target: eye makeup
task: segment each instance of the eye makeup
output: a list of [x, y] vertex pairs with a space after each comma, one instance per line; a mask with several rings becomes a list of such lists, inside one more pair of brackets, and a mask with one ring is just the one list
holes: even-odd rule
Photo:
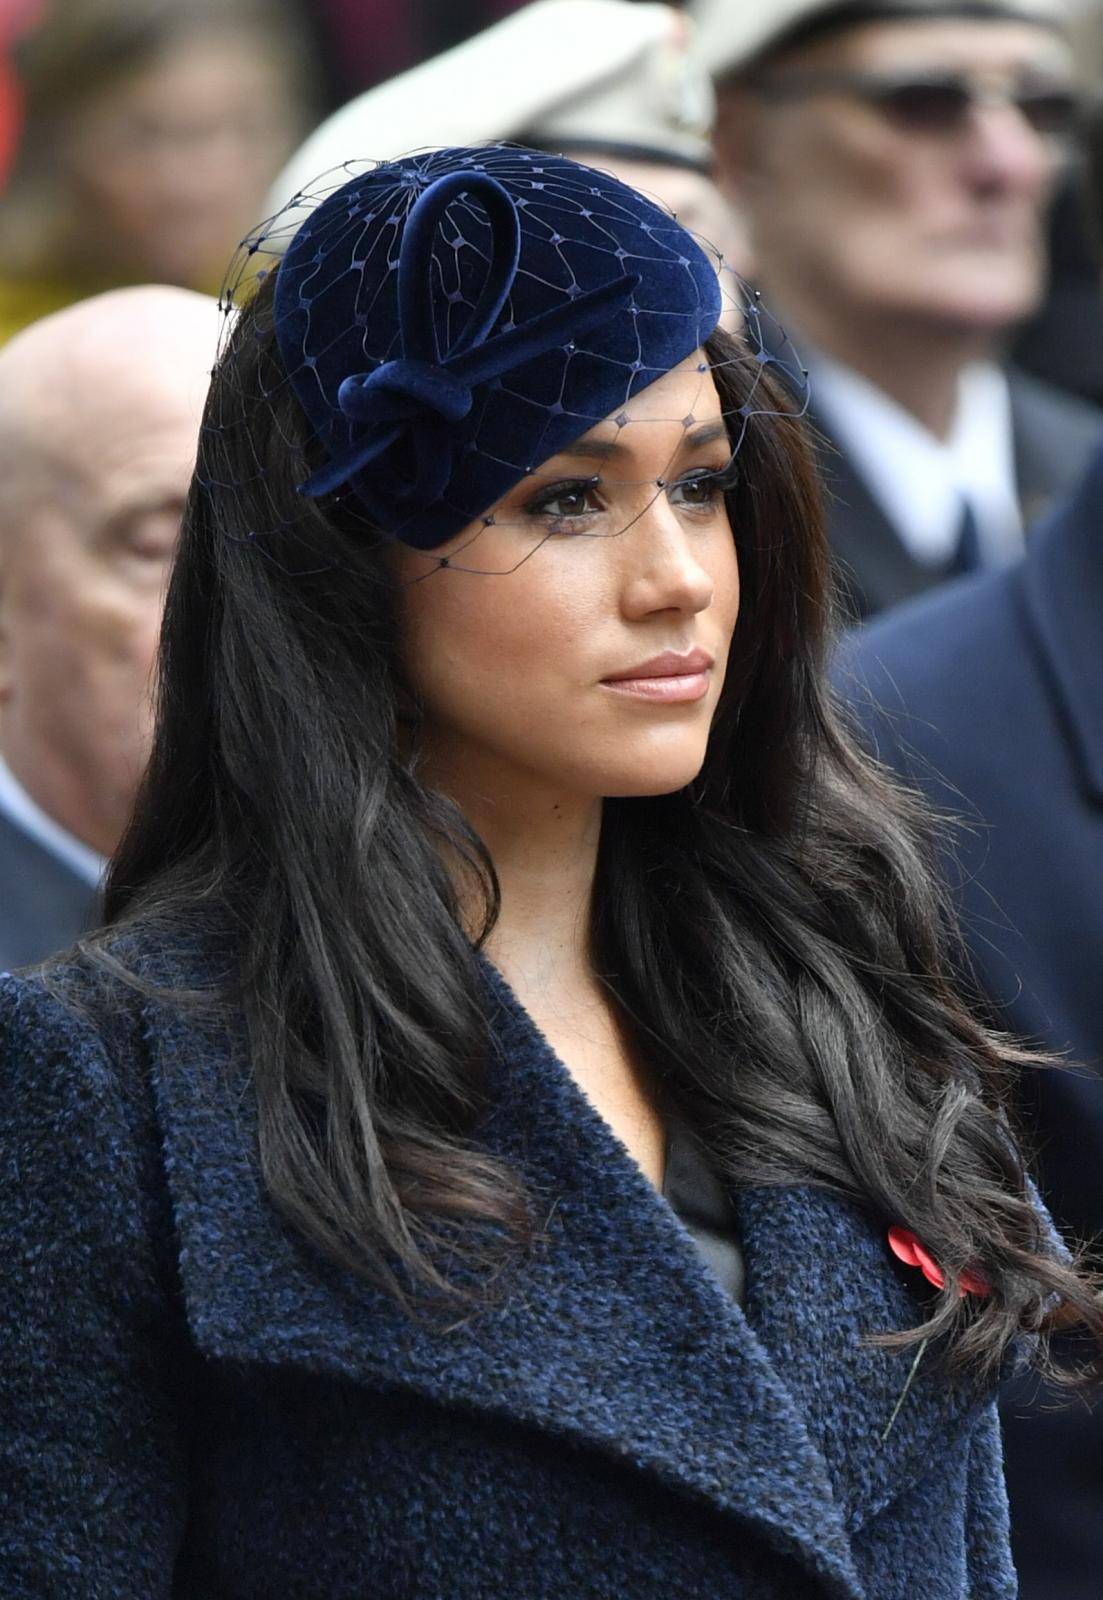
[[[683, 474], [671, 482], [662, 477], [651, 480], [627, 480], [605, 479], [599, 474], [582, 477], [564, 477], [543, 487], [528, 498], [521, 509], [525, 518], [540, 518], [551, 522], [554, 528], [565, 527], [599, 515], [609, 508], [602, 501], [601, 490], [612, 491], [624, 486], [637, 487], [642, 483], [653, 484], [658, 491], [665, 491], [673, 502], [689, 512], [711, 511], [717, 500], [735, 483], [734, 462], [730, 460], [721, 467], [696, 469]], [[574, 502], [573, 509], [565, 509], [568, 502]]]

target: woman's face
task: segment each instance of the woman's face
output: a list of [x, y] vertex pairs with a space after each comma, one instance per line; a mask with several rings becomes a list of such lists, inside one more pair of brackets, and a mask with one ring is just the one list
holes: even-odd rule
[[422, 744], [437, 782], [454, 778], [453, 793], [474, 779], [505, 795], [520, 786], [589, 797], [655, 795], [688, 785], [700, 770], [723, 681], [740, 598], [736, 551], [721, 489], [704, 478], [726, 467], [731, 451], [715, 386], [699, 351], [519, 484], [495, 508], [493, 525], [474, 524], [429, 556], [399, 546], [395, 558], [402, 589], [401, 618], [406, 669], [425, 706]]

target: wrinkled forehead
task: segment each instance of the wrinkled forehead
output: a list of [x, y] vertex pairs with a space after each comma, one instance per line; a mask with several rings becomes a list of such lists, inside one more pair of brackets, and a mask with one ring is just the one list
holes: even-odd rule
[[34, 537], [24, 541], [27, 555], [38, 561], [49, 561], [54, 546], [78, 546], [107, 558], [112, 538], [143, 519], [154, 516], [181, 517], [194, 468], [195, 438], [179, 428], [160, 435], [148, 434], [140, 441], [124, 441], [94, 457], [88, 451], [52, 457], [48, 451], [9, 481], [7, 499], [21, 506], [24, 526]]
[[195, 464], [204, 392], [198, 361], [186, 370], [180, 362], [174, 372], [158, 371], [154, 362], [146, 375], [138, 363], [119, 363], [117, 372], [107, 375], [97, 391], [89, 386], [81, 406], [67, 406], [44, 445], [58, 471], [64, 470], [91, 497], [112, 503], [159, 494], [182, 497]]
[[84, 405], [75, 407], [76, 394], [64, 397], [57, 392], [25, 397], [21, 415], [13, 421], [10, 408], [0, 404], [0, 470], [6, 507], [18, 506], [20, 519], [42, 540], [49, 529], [91, 545], [102, 527], [113, 520], [167, 508], [182, 509], [195, 464], [200, 418], [188, 383], [161, 387], [107, 383], [83, 394]]

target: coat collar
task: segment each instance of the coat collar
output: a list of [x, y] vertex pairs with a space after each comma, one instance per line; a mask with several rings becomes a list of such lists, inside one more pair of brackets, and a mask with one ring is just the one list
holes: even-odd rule
[[1043, 657], [1050, 683], [1061, 705], [1064, 723], [1075, 746], [1084, 785], [1093, 799], [1103, 803], [1103, 702], [1099, 685], [1103, 682], [1103, 628], [1100, 624], [1100, 606], [1103, 599], [1103, 452], [1099, 453], [1072, 499], [1034, 536], [1021, 574], [1029, 626]]
[[499, 1045], [493, 1109], [479, 1137], [522, 1170], [548, 1217], [545, 1243], [522, 1263], [502, 1302], [444, 1334], [413, 1324], [386, 1296], [317, 1258], [284, 1226], [262, 1193], [242, 1031], [150, 1006], [146, 1022], [188, 1321], [199, 1350], [216, 1359], [306, 1368], [523, 1423], [600, 1451], [747, 1524], [817, 1577], [826, 1596], [863, 1600], [848, 1537], [928, 1468], [933, 1446], [949, 1451], [984, 1399], [922, 1367], [885, 1445], [878, 1442], [906, 1378], [911, 1356], [864, 1347], [860, 1332], [915, 1325], [921, 1308], [887, 1254], [884, 1225], [839, 1197], [804, 1186], [749, 1190], [737, 1197], [747, 1276], [746, 1313], [723, 1292], [665, 1199], [656, 1192], [496, 973], [487, 977], [492, 1025]]

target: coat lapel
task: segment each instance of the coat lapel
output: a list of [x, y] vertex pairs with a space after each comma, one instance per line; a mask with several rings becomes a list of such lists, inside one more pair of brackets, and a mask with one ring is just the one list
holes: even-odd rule
[[291, 1364], [520, 1422], [596, 1449], [746, 1523], [817, 1576], [829, 1596], [862, 1600], [848, 1535], [919, 1472], [931, 1440], [963, 1425], [974, 1400], [922, 1373], [884, 1448], [877, 1442], [905, 1379], [910, 1359], [860, 1347], [859, 1330], [914, 1324], [919, 1306], [890, 1267], [882, 1231], [838, 1198], [802, 1187], [750, 1191], [738, 1197], [749, 1283], [746, 1314], [730, 1300], [699, 1256], [690, 1237], [495, 974], [487, 975], [497, 1043], [494, 1103], [479, 1140], [522, 1170], [546, 1222], [541, 1243], [519, 1264], [506, 1292], [486, 1310], [443, 1331], [413, 1323], [384, 1295], [316, 1257], [282, 1224], [261, 1191], [243, 1039], [230, 1029], [156, 1009], [147, 1029], [177, 1230], [186, 1311], [196, 1344], [210, 1357], [248, 1363]]
[[826, 1461], [845, 1526], [851, 1534], [883, 1510], [938, 1459], [948, 1460], [956, 1441], [991, 1396], [963, 1380], [951, 1381], [938, 1367], [936, 1351], [928, 1346], [909, 1385], [915, 1347], [896, 1353], [869, 1344], [863, 1336], [915, 1326], [925, 1315], [917, 1273], [897, 1266], [887, 1251], [887, 1225], [839, 1196], [811, 1186], [748, 1190], [737, 1196], [747, 1273], [746, 1313], [792, 1394], [799, 1397], [808, 1433]]
[[1062, 724], [1072, 743], [1086, 794], [1097, 803], [1103, 800], [1103, 635], [1098, 614], [1098, 597], [1103, 590], [1103, 456], [1101, 452], [1069, 503], [1032, 538], [1028, 558], [1020, 570], [1028, 627], [1043, 661], [1047, 685], [1060, 703]]
[[1017, 483], [1024, 527], [1028, 529], [1047, 513], [1056, 498], [1065, 495], [1083, 474], [1103, 437], [1103, 416], [1094, 407], [1051, 388], [1012, 366], [1007, 371]]

